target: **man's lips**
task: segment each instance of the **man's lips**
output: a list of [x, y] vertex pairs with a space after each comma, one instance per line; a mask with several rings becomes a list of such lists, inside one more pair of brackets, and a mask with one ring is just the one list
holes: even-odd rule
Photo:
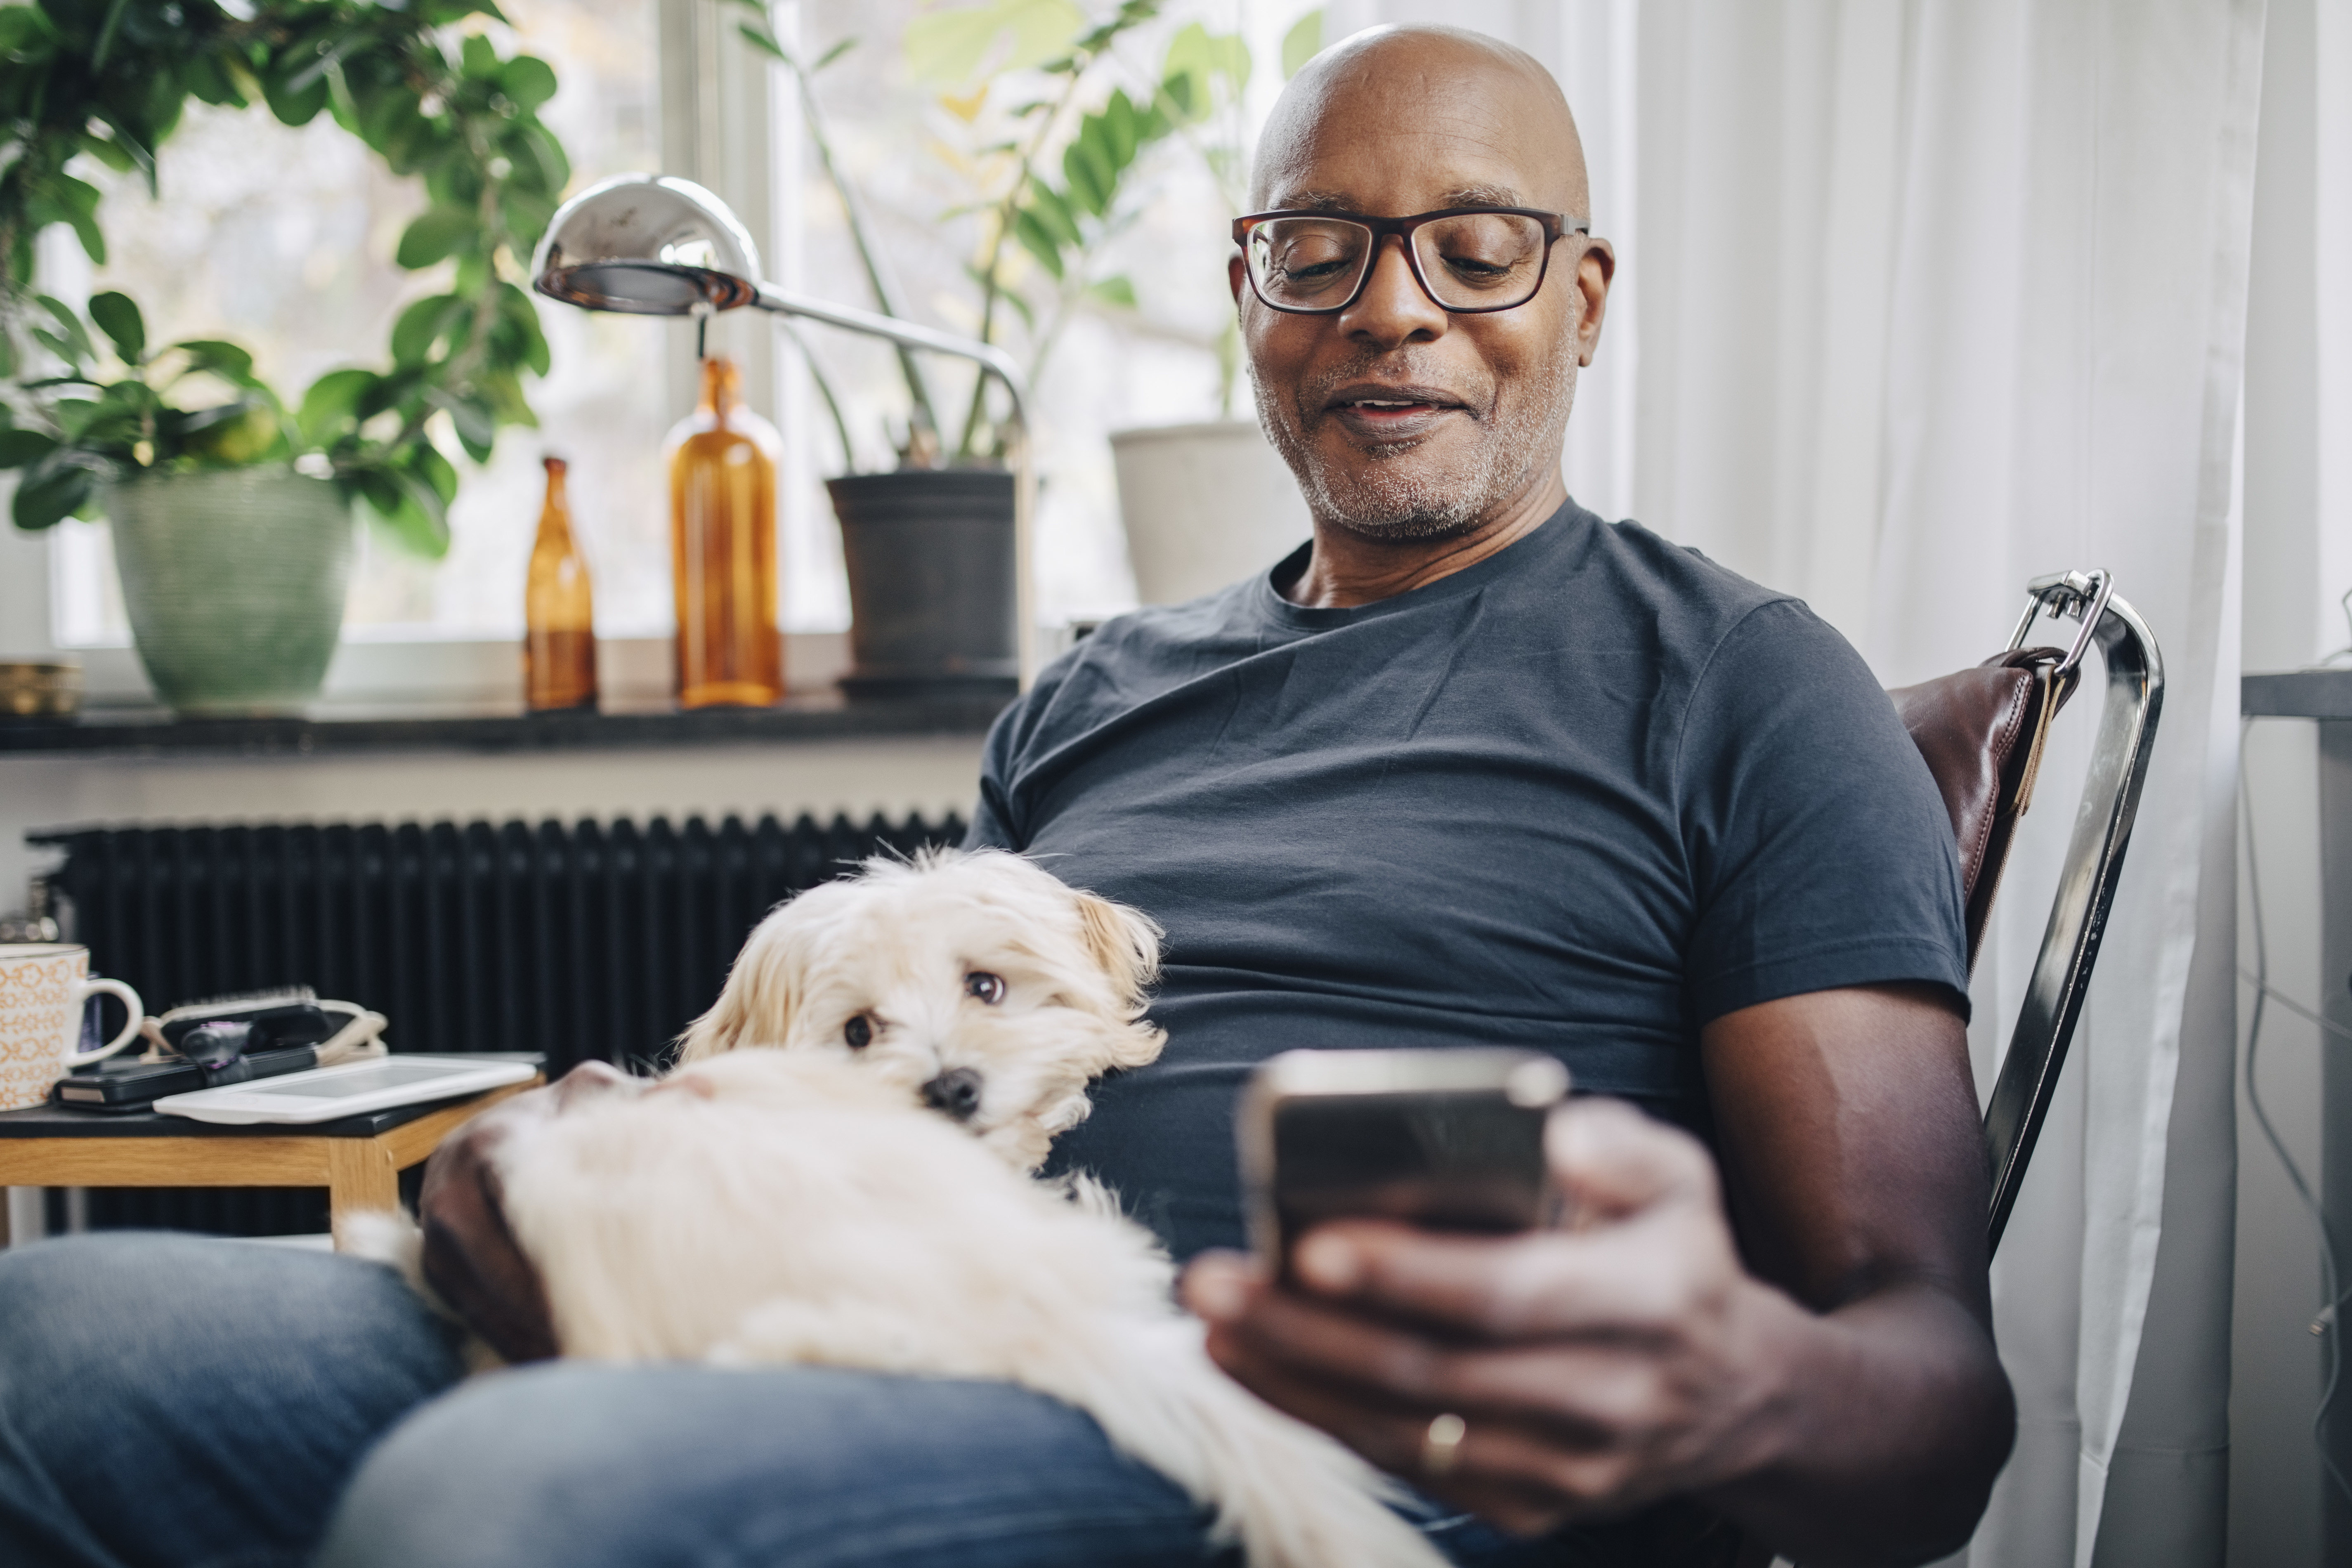
[[1379, 439], [1394, 440], [1421, 436], [1448, 414], [1465, 410], [1463, 402], [1441, 390], [1424, 385], [1360, 383], [1338, 388], [1325, 398], [1324, 411], [1358, 433]]

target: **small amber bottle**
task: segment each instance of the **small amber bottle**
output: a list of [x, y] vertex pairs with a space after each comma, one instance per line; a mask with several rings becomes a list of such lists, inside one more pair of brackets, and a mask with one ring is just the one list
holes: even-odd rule
[[560, 458], [544, 458], [548, 487], [527, 576], [524, 679], [527, 709], [537, 711], [593, 707], [599, 697], [590, 575], [572, 535], [565, 489], [566, 463]]
[[690, 709], [719, 705], [765, 706], [779, 701], [784, 691], [778, 604], [775, 523], [776, 478], [782, 448], [775, 428], [740, 402], [739, 365], [715, 355], [703, 361], [699, 406], [671, 431], [666, 447], [671, 490], [677, 633], [677, 690], [679, 706]]

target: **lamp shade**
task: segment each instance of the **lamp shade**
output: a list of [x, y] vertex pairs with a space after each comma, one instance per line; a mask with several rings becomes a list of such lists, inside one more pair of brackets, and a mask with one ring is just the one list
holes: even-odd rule
[[721, 200], [698, 184], [672, 177], [634, 173], [607, 179], [583, 191], [558, 208], [541, 243], [531, 267], [535, 289], [545, 296], [587, 309], [651, 315], [684, 315], [699, 306], [722, 310], [758, 302], [761, 273], [753, 238]]

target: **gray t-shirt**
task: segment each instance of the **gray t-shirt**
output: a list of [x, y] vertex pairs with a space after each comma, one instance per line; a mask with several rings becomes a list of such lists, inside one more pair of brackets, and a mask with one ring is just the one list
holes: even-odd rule
[[971, 842], [1027, 852], [1066, 882], [1144, 909], [1168, 930], [1165, 973], [1151, 1013], [1171, 1037], [1158, 1063], [1098, 1083], [1093, 1118], [1060, 1139], [1055, 1163], [1098, 1173], [1180, 1255], [1243, 1240], [1231, 1120], [1250, 1066], [1287, 1048], [1506, 1045], [1554, 1052], [1582, 1090], [1625, 1096], [1702, 1132], [1707, 1124], [1696, 1040], [1702, 1024], [1750, 1004], [1828, 988], [1884, 982], [1940, 983], [1965, 1009], [1966, 950], [1954, 844], [1934, 784], [1885, 697], [1850, 646], [1797, 600], [1765, 590], [1630, 522], [1608, 525], [1571, 504], [1504, 552], [1421, 589], [1356, 609], [1301, 609], [1276, 592], [1303, 571], [1307, 552], [1206, 599], [1118, 617], [1052, 666], [991, 732]]

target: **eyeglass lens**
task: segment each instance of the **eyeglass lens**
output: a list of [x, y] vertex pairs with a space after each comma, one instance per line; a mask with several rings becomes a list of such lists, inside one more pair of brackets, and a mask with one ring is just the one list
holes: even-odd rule
[[[1421, 276], [1439, 305], [1464, 310], [1498, 310], [1525, 302], [1540, 284], [1547, 245], [1543, 223], [1522, 215], [1479, 213], [1441, 218], [1421, 226], [1412, 237]], [[1265, 220], [1250, 231], [1247, 257], [1255, 288], [1266, 302], [1279, 309], [1313, 310], [1339, 309], [1352, 297], [1375, 251], [1372, 230], [1345, 218], [1283, 217]]]

